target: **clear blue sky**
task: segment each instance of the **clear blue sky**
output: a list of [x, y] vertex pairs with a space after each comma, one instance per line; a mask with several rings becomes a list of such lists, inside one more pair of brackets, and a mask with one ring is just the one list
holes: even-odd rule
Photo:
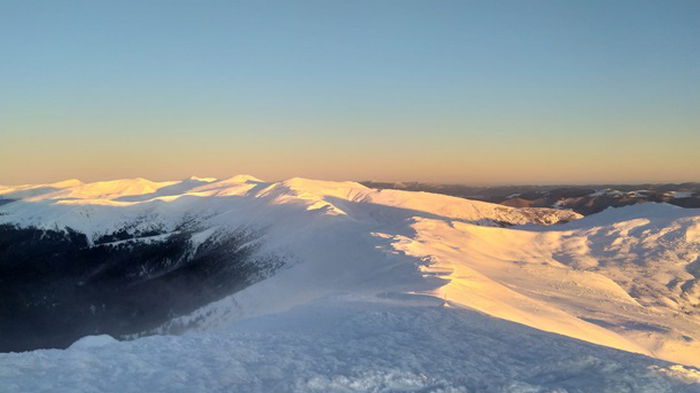
[[195, 175], [227, 176], [244, 172], [270, 179], [298, 176], [338, 179], [423, 180], [476, 183], [700, 181], [700, 1], [92, 1], [2, 1], [0, 12], [0, 184], [45, 181], [76, 177], [86, 180], [139, 176], [161, 179]]

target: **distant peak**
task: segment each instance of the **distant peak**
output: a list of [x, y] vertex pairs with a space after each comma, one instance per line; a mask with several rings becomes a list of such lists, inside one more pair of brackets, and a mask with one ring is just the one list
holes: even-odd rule
[[209, 183], [217, 181], [219, 179], [212, 177], [205, 177], [191, 176], [188, 178], [184, 180], [203, 182]]
[[288, 179], [280, 182], [289, 186], [298, 186], [311, 185], [315, 186], [340, 187], [340, 186], [345, 187], [351, 186], [354, 187], [359, 187], [363, 189], [367, 189], [367, 187], [357, 182], [353, 181], [338, 181], [320, 180], [301, 177], [293, 177]]
[[230, 183], [246, 183], [251, 182], [260, 183], [264, 182], [264, 181], [255, 177], [251, 175], [243, 174], [239, 175], [237, 175], [223, 180], [223, 182]]
[[51, 184], [51, 186], [59, 188], [71, 187], [76, 186], [83, 184], [83, 182], [78, 179], [73, 178], [75, 179], [69, 179], [57, 182]]
[[135, 177], [133, 178], [123, 178], [108, 180], [103, 180], [89, 183], [85, 183], [86, 185], [109, 184], [123, 184], [146, 183], [157, 183], [151, 180], [141, 177]]

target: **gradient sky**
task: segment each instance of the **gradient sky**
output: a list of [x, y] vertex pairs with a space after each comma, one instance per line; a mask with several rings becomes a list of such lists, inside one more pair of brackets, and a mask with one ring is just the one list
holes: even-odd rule
[[671, 182], [700, 180], [700, 1], [466, 1], [110, 1], [1, 1], [0, 6], [0, 185], [77, 178], [85, 181], [140, 176], [156, 180], [184, 178], [191, 175], [225, 177], [245, 172], [269, 180], [298, 176], [340, 180], [410, 180], [467, 183], [532, 183]]

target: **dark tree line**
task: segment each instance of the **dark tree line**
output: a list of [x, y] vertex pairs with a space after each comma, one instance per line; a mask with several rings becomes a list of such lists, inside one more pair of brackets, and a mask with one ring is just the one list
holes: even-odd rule
[[85, 235], [69, 229], [61, 231], [0, 225], [0, 351], [20, 351], [41, 348], [63, 348], [85, 335], [106, 333], [116, 337], [142, 332], [156, 327], [171, 319], [243, 288], [273, 271], [282, 264], [278, 260], [256, 257], [255, 234], [248, 231], [219, 234], [197, 246], [193, 245], [191, 232], [176, 232], [149, 239], [139, 238], [118, 231], [90, 245]]

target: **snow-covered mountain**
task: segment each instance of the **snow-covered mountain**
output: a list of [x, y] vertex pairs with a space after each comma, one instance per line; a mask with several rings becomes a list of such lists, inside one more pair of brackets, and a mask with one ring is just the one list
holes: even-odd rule
[[[297, 178], [270, 183], [246, 175], [228, 179], [196, 178], [161, 183], [138, 178], [85, 184], [76, 180], [40, 185], [0, 186], [0, 260], [3, 306], [0, 323], [6, 350], [64, 347], [83, 335], [108, 333], [119, 338], [186, 332], [181, 336], [153, 336], [91, 348], [79, 345], [64, 351], [40, 351], [0, 355], [0, 373], [22, 390], [37, 390], [28, 377], [37, 358], [52, 359], [40, 372], [58, 376], [70, 367], [110, 357], [104, 371], [139, 359], [157, 369], [188, 353], [173, 375], [173, 391], [241, 390], [246, 391], [495, 391], [511, 392], [606, 391], [698, 391], [700, 352], [700, 210], [650, 203], [608, 210], [585, 217], [566, 209], [518, 208], [430, 193], [372, 189], [355, 182], [330, 182]], [[216, 374], [202, 380], [191, 374], [200, 368], [221, 371], [233, 367], [230, 377]], [[304, 358], [300, 366], [284, 365], [292, 352]], [[214, 359], [199, 358], [196, 348], [212, 351]], [[120, 386], [126, 391], [152, 390], [136, 384]], [[159, 353], [161, 344], [176, 347], [172, 354]], [[603, 381], [597, 385], [588, 383], [585, 376]], [[238, 359], [235, 365], [225, 355]]]
[[381, 188], [431, 192], [490, 202], [515, 207], [551, 207], [571, 209], [584, 215], [598, 213], [610, 207], [622, 207], [649, 202], [666, 203], [687, 208], [700, 208], [700, 183], [662, 184], [641, 184], [631, 185], [619, 184], [597, 185], [520, 185], [498, 186], [471, 186], [456, 184], [440, 184], [413, 182], [403, 183], [366, 181], [362, 184], [375, 188]]

